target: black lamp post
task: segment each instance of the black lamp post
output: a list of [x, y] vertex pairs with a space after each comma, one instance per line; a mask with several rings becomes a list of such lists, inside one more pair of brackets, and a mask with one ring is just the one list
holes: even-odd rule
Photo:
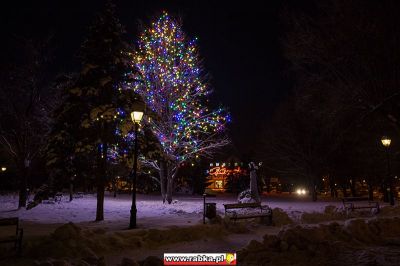
[[132, 203], [130, 213], [130, 220], [129, 229], [137, 228], [136, 227], [136, 216], [137, 212], [136, 203], [136, 190], [137, 168], [138, 146], [137, 138], [138, 134], [139, 121], [140, 122], [143, 116], [143, 111], [139, 111], [134, 110], [131, 114], [131, 117], [134, 124], [135, 137], [134, 144], [134, 154], [132, 184]]
[[[386, 149], [387, 155], [387, 170], [388, 174], [387, 179], [385, 183], [386, 183], [385, 189], [386, 189], [385, 193], [387, 193], [389, 190], [389, 197], [390, 205], [394, 206], [394, 198], [393, 183], [390, 171], [390, 155], [389, 148], [391, 143], [391, 139], [389, 137], [385, 136], [384, 135], [381, 139], [381, 141], [383, 145]], [[388, 185], [389, 187], [386, 186]]]

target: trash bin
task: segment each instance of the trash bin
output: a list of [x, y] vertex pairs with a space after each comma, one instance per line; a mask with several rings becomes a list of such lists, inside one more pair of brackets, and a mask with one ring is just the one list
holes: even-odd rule
[[216, 203], [205, 203], [205, 217], [209, 218], [207, 219], [212, 219], [216, 217]]

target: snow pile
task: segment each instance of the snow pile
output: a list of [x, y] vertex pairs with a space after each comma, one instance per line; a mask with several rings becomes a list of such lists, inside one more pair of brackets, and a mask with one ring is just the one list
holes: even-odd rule
[[323, 212], [323, 213], [319, 212], [315, 212], [309, 213], [306, 212], [301, 215], [300, 219], [301, 223], [306, 223], [313, 224], [328, 221], [341, 220], [346, 219], [346, 214], [342, 208], [337, 208], [336, 206], [328, 205], [330, 206], [326, 206], [324, 211]]
[[150, 229], [146, 230], [142, 237], [143, 245], [146, 248], [153, 248], [164, 245], [167, 245], [180, 242], [185, 242], [192, 241], [209, 237], [212, 238], [221, 238], [227, 233], [221, 226], [217, 225], [195, 225], [191, 227], [174, 227], [170, 229], [166, 230], [154, 229]]
[[72, 223], [68, 223], [58, 228], [49, 236], [34, 240], [26, 240], [24, 248], [24, 256], [32, 258], [41, 258], [50, 257], [55, 259], [64, 257], [75, 258], [92, 258], [99, 259], [97, 255], [125, 249], [154, 248], [165, 245], [169, 245], [174, 243], [192, 241], [207, 238], [219, 239], [224, 237], [228, 232], [226, 228], [222, 225], [217, 224], [213, 225], [196, 225], [189, 227], [174, 227], [167, 229], [149, 229], [129, 231], [106, 232], [104, 229], [83, 229]]
[[100, 252], [105, 252], [111, 243], [116, 245], [118, 248], [118, 241], [115, 241], [113, 237], [108, 238], [103, 230], [96, 229], [94, 230], [83, 230], [72, 223], [68, 223], [56, 229], [50, 236], [30, 241], [25, 241], [24, 255], [34, 258], [47, 257], [57, 258], [66, 257], [78, 257], [82, 258], [87, 257], [96, 257], [95, 251]]
[[397, 205], [393, 206], [386, 206], [381, 208], [380, 211], [378, 215], [381, 216], [400, 216], [400, 205]]
[[[267, 263], [272, 265], [375, 265], [378, 259], [384, 262], [379, 265], [397, 265], [400, 259], [400, 217], [392, 217], [390, 218], [377, 218], [369, 220], [361, 219], [353, 219], [349, 220], [343, 225], [333, 222], [327, 225], [309, 226], [301, 226], [299, 225], [284, 229], [277, 235], [265, 235], [263, 242], [253, 240], [243, 249], [238, 252], [238, 258], [240, 265], [263, 265]], [[387, 250], [382, 254], [375, 251], [382, 246]], [[358, 256], [354, 256], [357, 252]]]
[[279, 208], [274, 208], [272, 211], [272, 217], [273, 225], [276, 226], [281, 226], [291, 224], [293, 223], [293, 221], [288, 215], [286, 212]]

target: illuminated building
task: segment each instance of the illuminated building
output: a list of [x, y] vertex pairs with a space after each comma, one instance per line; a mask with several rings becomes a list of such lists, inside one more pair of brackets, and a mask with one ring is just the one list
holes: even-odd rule
[[247, 170], [243, 168], [243, 163], [220, 163], [216, 163], [210, 163], [210, 169], [206, 172], [208, 173], [207, 182], [209, 184], [206, 188], [206, 193], [215, 192], [225, 192], [227, 188], [228, 178], [237, 179], [247, 174]]

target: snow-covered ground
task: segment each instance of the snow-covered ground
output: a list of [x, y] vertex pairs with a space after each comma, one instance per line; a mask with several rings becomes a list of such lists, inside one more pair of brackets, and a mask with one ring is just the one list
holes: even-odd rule
[[[163, 204], [158, 195], [137, 195], [137, 209], [138, 229], [128, 230], [131, 201], [130, 195], [119, 195], [114, 199], [111, 194], [106, 196], [104, 207], [104, 222], [94, 222], [96, 206], [96, 195], [87, 195], [69, 202], [66, 196], [60, 203], [50, 204], [41, 204], [30, 210], [17, 210], [17, 195], [0, 196], [0, 218], [17, 216], [21, 219], [24, 230], [24, 255], [22, 259], [7, 258], [1, 265], [31, 265], [35, 260], [37, 265], [136, 265], [134, 261], [150, 260], [147, 265], [157, 265], [164, 252], [223, 252], [238, 251], [240, 265], [331, 265], [341, 257], [339, 265], [400, 265], [400, 207], [385, 206], [379, 215], [363, 214], [356, 213], [349, 217], [344, 214], [341, 201], [320, 200], [313, 203], [307, 198], [281, 194], [262, 198], [263, 204], [272, 207], [274, 226], [266, 226], [257, 220], [245, 220], [234, 224], [223, 219], [224, 213], [223, 203], [236, 203], [235, 197], [220, 195], [214, 198], [207, 198], [207, 202], [217, 202], [217, 211], [221, 218], [210, 224], [202, 225], [203, 198], [199, 196], [175, 196], [173, 204]], [[352, 259], [353, 253], [358, 255], [357, 259]]]
[[[76, 198], [69, 202], [69, 198], [66, 194], [60, 203], [50, 204], [41, 204], [30, 210], [21, 209], [17, 211], [17, 206], [18, 200], [17, 195], [0, 196], [0, 217], [11, 217], [16, 216], [25, 221], [38, 223], [55, 224], [71, 222], [76, 223], [89, 222], [94, 221], [96, 208], [96, 198], [94, 194], [90, 194], [80, 198]], [[137, 205], [137, 211], [138, 223], [145, 227], [158, 227], [171, 224], [164, 220], [173, 219], [172, 224], [176, 222], [180, 223], [179, 218], [187, 216], [201, 218], [203, 210], [203, 198], [200, 196], [187, 196], [179, 195], [175, 196], [172, 204], [162, 204], [160, 196], [154, 195], [142, 195], [138, 194], [136, 203]], [[292, 215], [300, 214], [304, 212], [322, 212], [327, 205], [341, 207], [341, 202], [337, 201], [324, 201], [310, 202], [309, 198], [303, 198], [294, 196], [280, 195], [281, 196], [266, 197], [262, 198], [263, 204], [268, 205], [272, 208], [279, 208]], [[122, 194], [115, 198], [110, 195], [105, 196], [104, 211], [105, 223], [116, 223], [125, 221], [125, 225], [129, 220], [131, 204], [131, 196], [127, 194]], [[223, 203], [236, 203], [236, 198], [232, 196], [220, 195], [219, 196], [206, 198], [206, 202], [217, 202], [217, 213], [224, 214]], [[162, 221], [149, 224], [140, 222], [144, 219], [147, 223], [153, 219], [157, 220], [162, 217]]]

